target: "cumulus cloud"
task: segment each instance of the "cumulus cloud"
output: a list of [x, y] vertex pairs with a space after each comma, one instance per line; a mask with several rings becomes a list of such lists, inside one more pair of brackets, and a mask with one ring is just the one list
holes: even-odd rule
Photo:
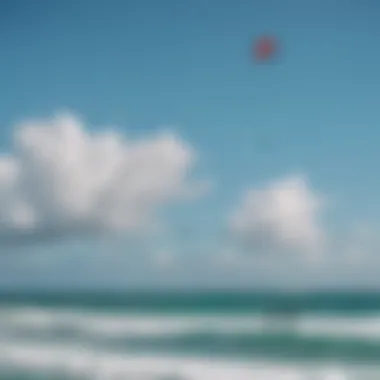
[[378, 262], [378, 249], [380, 245], [379, 226], [375, 224], [371, 224], [370, 222], [358, 222], [347, 227], [343, 235], [335, 239], [333, 247], [336, 258], [340, 265], [357, 266], [365, 265], [369, 263], [373, 263]]
[[161, 269], [167, 269], [172, 268], [175, 263], [176, 255], [172, 250], [164, 249], [158, 249], [153, 253], [152, 260], [153, 264], [157, 267]]
[[307, 180], [301, 176], [295, 175], [276, 180], [260, 188], [251, 188], [244, 194], [239, 206], [231, 216], [229, 223], [230, 230], [235, 238], [251, 250], [263, 252], [276, 252], [285, 251], [313, 253], [321, 249], [324, 239], [324, 235], [319, 220], [319, 212], [323, 203], [321, 197], [312, 190]]
[[43, 120], [34, 120], [20, 124], [15, 130], [13, 151], [0, 157], [0, 235], [2, 239], [25, 239], [29, 242], [49, 238], [53, 239], [76, 234], [95, 234], [114, 231], [139, 232], [154, 224], [155, 217], [161, 206], [173, 201], [201, 195], [205, 189], [203, 183], [191, 179], [190, 175], [196, 156], [194, 151], [184, 142], [170, 132], [165, 132], [141, 139], [127, 139], [113, 130], [107, 130], [95, 133], [87, 131], [79, 118], [70, 114], [62, 114]]

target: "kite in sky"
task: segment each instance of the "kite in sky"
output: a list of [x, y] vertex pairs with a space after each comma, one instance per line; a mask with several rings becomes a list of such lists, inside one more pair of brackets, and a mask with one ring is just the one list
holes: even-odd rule
[[274, 57], [276, 53], [277, 49], [277, 43], [275, 38], [271, 36], [261, 36], [254, 41], [253, 49], [253, 53], [255, 60], [260, 61], [267, 61]]

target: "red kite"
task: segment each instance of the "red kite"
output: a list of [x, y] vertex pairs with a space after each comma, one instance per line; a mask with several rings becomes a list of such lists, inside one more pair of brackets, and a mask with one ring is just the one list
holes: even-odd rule
[[274, 37], [268, 36], [260, 36], [255, 42], [253, 47], [254, 51], [253, 52], [256, 59], [261, 61], [265, 61], [273, 57], [273, 56], [276, 52], [276, 41]]

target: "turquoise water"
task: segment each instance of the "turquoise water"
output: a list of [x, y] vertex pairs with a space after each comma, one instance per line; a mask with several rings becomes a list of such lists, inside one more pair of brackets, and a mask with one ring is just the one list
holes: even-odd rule
[[222, 379], [353, 380], [380, 379], [380, 295], [372, 293], [331, 293], [282, 295], [265, 293], [160, 293], [100, 294], [89, 293], [31, 294], [0, 294], [0, 379], [7, 379], [211, 379]]

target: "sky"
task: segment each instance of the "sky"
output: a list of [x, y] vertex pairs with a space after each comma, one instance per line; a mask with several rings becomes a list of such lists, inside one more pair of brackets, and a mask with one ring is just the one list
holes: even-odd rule
[[[11, 0], [0, 2], [0, 81], [2, 90], [0, 120], [0, 287], [83, 288], [247, 288], [380, 287], [380, 216], [378, 162], [380, 158], [380, 106], [380, 62], [378, 13], [380, 6], [376, 1], [290, 1], [228, 0], [157, 1], [43, 0]], [[279, 47], [275, 58], [265, 63], [255, 61], [251, 46], [260, 35], [274, 35]]]

